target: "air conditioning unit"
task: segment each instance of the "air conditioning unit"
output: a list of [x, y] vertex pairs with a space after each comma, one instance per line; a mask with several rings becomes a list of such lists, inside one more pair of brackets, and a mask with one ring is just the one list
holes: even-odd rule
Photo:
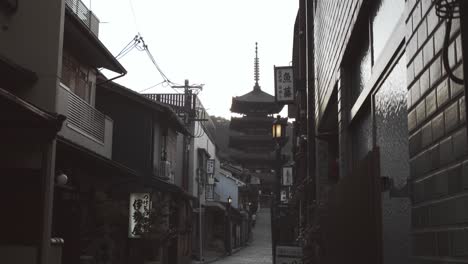
[[159, 177], [160, 177], [171, 182], [175, 181], [174, 180], [171, 163], [170, 161], [160, 161], [160, 170]]

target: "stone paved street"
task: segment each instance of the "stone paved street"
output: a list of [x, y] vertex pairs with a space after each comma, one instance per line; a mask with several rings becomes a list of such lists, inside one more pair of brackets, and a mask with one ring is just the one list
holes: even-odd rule
[[259, 209], [259, 211], [257, 214], [257, 223], [253, 231], [253, 236], [254, 240], [249, 246], [234, 254], [218, 261], [214, 262], [216, 264], [272, 264], [271, 232], [270, 213], [270, 208]]

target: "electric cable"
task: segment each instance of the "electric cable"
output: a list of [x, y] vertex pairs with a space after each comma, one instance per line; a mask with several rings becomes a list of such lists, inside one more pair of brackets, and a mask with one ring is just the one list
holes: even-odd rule
[[141, 93], [155, 87], [164, 83], [166, 83], [165, 79], [164, 81], [158, 83], [142, 90], [138, 92]]
[[442, 51], [442, 56], [443, 64], [444, 68], [448, 75], [450, 79], [452, 79], [455, 83], [463, 85], [464, 84], [464, 80], [455, 76], [453, 72], [450, 68], [448, 51], [450, 43], [450, 36], [452, 23], [452, 19], [456, 18], [460, 18], [460, 5], [459, 0], [433, 0], [435, 7], [437, 16], [445, 20], [445, 33], [443, 46]]
[[[144, 41], [142, 36], [141, 35], [138, 25], [137, 16], [133, 5], [132, 0], [129, 0], [129, 2], [131, 13], [136, 30], [138, 33], [136, 37], [135, 35], [134, 41], [135, 43], [128, 48], [130, 49], [120, 53], [119, 52], [120, 58], [124, 56], [134, 48], [135, 48], [140, 51], [146, 51], [147, 55], [165, 81], [170, 84], [175, 85], [177, 85], [176, 84], [169, 80], [169, 79], [164, 73], [157, 63], [152, 54], [149, 50], [147, 45]], [[176, 90], [171, 86], [171, 87], [175, 92], [180, 93], [180, 92]], [[141, 42], [142, 46], [140, 47], [139, 45]]]
[[130, 7], [134, 23], [134, 25], [136, 29], [136, 30], [139, 34], [139, 29], [136, 17], [136, 15], [132, 2], [132, 0], [129, 0]]
[[452, 22], [451, 18], [446, 20], [446, 25], [443, 48], [443, 53], [442, 55], [444, 67], [445, 70], [451, 79], [456, 83], [462, 85], [464, 84], [464, 80], [455, 76], [455, 75], [450, 67], [449, 60], [449, 56], [448, 52], [450, 43], [450, 35]]
[[116, 56], [116, 58], [123, 56], [121, 55], [132, 49], [138, 44], [138, 35], [135, 36], [135, 37], [131, 39], [129, 43], [125, 46], [124, 47]]

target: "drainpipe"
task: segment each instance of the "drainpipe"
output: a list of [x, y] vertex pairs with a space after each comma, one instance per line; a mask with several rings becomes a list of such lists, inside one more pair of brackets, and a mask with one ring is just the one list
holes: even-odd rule
[[202, 205], [201, 200], [202, 192], [201, 173], [201, 172], [200, 168], [197, 169], [198, 183], [198, 191], [199, 211], [199, 252], [200, 260], [203, 264], [204, 261], [203, 256], [203, 243], [202, 224]]
[[[460, 24], [461, 32], [462, 54], [462, 64], [464, 75], [463, 74], [464, 83], [465, 105], [465, 113], [468, 113], [468, 107], [467, 100], [468, 88], [467, 83], [468, 85], [468, 66], [464, 64], [467, 60], [464, 58], [468, 58], [468, 14], [467, 16], [468, 9], [468, 5], [467, 1], [460, 1]], [[466, 122], [465, 127], [467, 126], [468, 122], [464, 121]], [[468, 130], [467, 128], [467, 132], [468, 134]]]
[[110, 79], [108, 79], [104, 81], [97, 83], [96, 86], [108, 83], [109, 82], [113, 81], [119, 78], [124, 77], [127, 73], [126, 71], [121, 74]]

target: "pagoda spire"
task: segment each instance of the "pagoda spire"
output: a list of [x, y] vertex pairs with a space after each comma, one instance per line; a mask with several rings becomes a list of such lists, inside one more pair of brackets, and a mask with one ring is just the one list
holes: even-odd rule
[[254, 91], [257, 90], [261, 90], [261, 89], [258, 83], [259, 79], [259, 66], [258, 49], [258, 44], [256, 41], [255, 46], [255, 52], [254, 69], [254, 78], [255, 82]]

